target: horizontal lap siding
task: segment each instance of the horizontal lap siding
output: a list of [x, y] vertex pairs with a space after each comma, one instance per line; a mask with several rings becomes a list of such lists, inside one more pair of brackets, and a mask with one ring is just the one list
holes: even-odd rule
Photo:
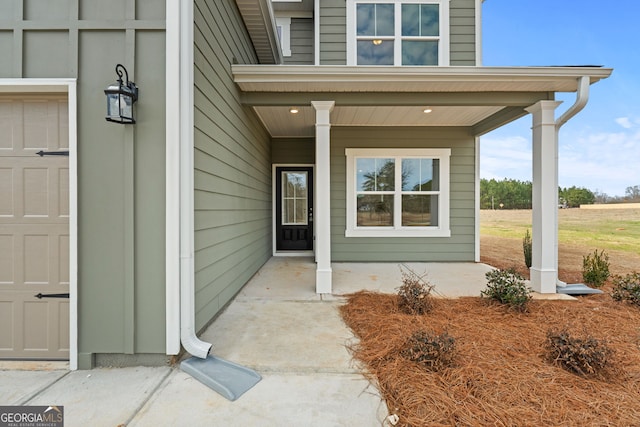
[[313, 65], [314, 63], [314, 45], [313, 41], [314, 35], [314, 24], [312, 19], [304, 18], [292, 18], [291, 20], [290, 37], [291, 57], [284, 57], [284, 64]]
[[272, 163], [277, 164], [311, 164], [315, 163], [315, 142], [314, 138], [277, 138], [272, 141]]
[[226, 0], [214, 2], [201, 0], [194, 3], [194, 61], [195, 65], [194, 120], [194, 182], [195, 188], [194, 213], [195, 231], [196, 329], [204, 327], [266, 261], [271, 256], [271, 155], [269, 137], [252, 111], [240, 104], [238, 91], [230, 73], [231, 63], [235, 60], [240, 63], [256, 63], [255, 54], [234, 1]]
[[[331, 134], [331, 220], [332, 261], [388, 261], [399, 262], [474, 261], [475, 229], [475, 147], [474, 138], [463, 128], [352, 128], [332, 127]], [[447, 238], [369, 238], [345, 237], [346, 220], [346, 148], [391, 148], [451, 148], [450, 169], [450, 215], [451, 237]]]
[[476, 31], [475, 10], [475, 0], [451, 0], [450, 5], [450, 66], [472, 66], [476, 65], [475, 61], [476, 55], [476, 39], [475, 35]]
[[320, 4], [320, 65], [346, 65], [346, 0], [322, 0]]

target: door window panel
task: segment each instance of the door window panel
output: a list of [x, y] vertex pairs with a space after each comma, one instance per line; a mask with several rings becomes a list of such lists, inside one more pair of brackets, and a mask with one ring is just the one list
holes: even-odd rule
[[307, 210], [307, 181], [308, 177], [306, 172], [292, 172], [282, 171], [282, 225], [306, 225], [308, 221]]

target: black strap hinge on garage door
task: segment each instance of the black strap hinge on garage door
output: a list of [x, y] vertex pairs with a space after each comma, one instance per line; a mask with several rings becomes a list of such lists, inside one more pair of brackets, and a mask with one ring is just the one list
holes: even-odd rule
[[41, 151], [35, 153], [41, 157], [42, 157], [46, 155], [49, 156], [69, 156], [69, 151], [49, 151], [49, 152], [41, 150]]
[[36, 295], [33, 296], [39, 299], [46, 298], [69, 298], [70, 294], [69, 293], [49, 294], [45, 294], [39, 293]]

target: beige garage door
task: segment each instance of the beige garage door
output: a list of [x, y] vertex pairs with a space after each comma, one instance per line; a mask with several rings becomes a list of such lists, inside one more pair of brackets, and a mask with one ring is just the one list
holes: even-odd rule
[[68, 106], [65, 98], [24, 96], [0, 96], [0, 358], [29, 359], [69, 359], [69, 210], [68, 137]]

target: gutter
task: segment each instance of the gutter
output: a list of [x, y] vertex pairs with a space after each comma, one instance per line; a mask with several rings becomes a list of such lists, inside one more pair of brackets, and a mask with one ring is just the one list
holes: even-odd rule
[[[583, 109], [586, 105], [589, 98], [590, 80], [589, 76], [581, 76], [578, 80], [578, 84], [576, 100], [572, 106], [556, 120], [555, 126], [556, 136], [556, 141], [559, 141], [559, 134], [560, 128]], [[557, 234], [558, 220], [557, 216], [558, 214], [556, 208], [555, 213], [556, 217], [555, 221], [556, 227], [556, 237], [555, 264], [557, 270], [558, 262], [558, 238]], [[559, 287], [566, 287], [567, 283], [556, 277], [556, 285]], [[556, 173], [556, 192], [558, 187], [557, 172]], [[558, 161], [558, 155], [556, 152], [556, 165]]]

